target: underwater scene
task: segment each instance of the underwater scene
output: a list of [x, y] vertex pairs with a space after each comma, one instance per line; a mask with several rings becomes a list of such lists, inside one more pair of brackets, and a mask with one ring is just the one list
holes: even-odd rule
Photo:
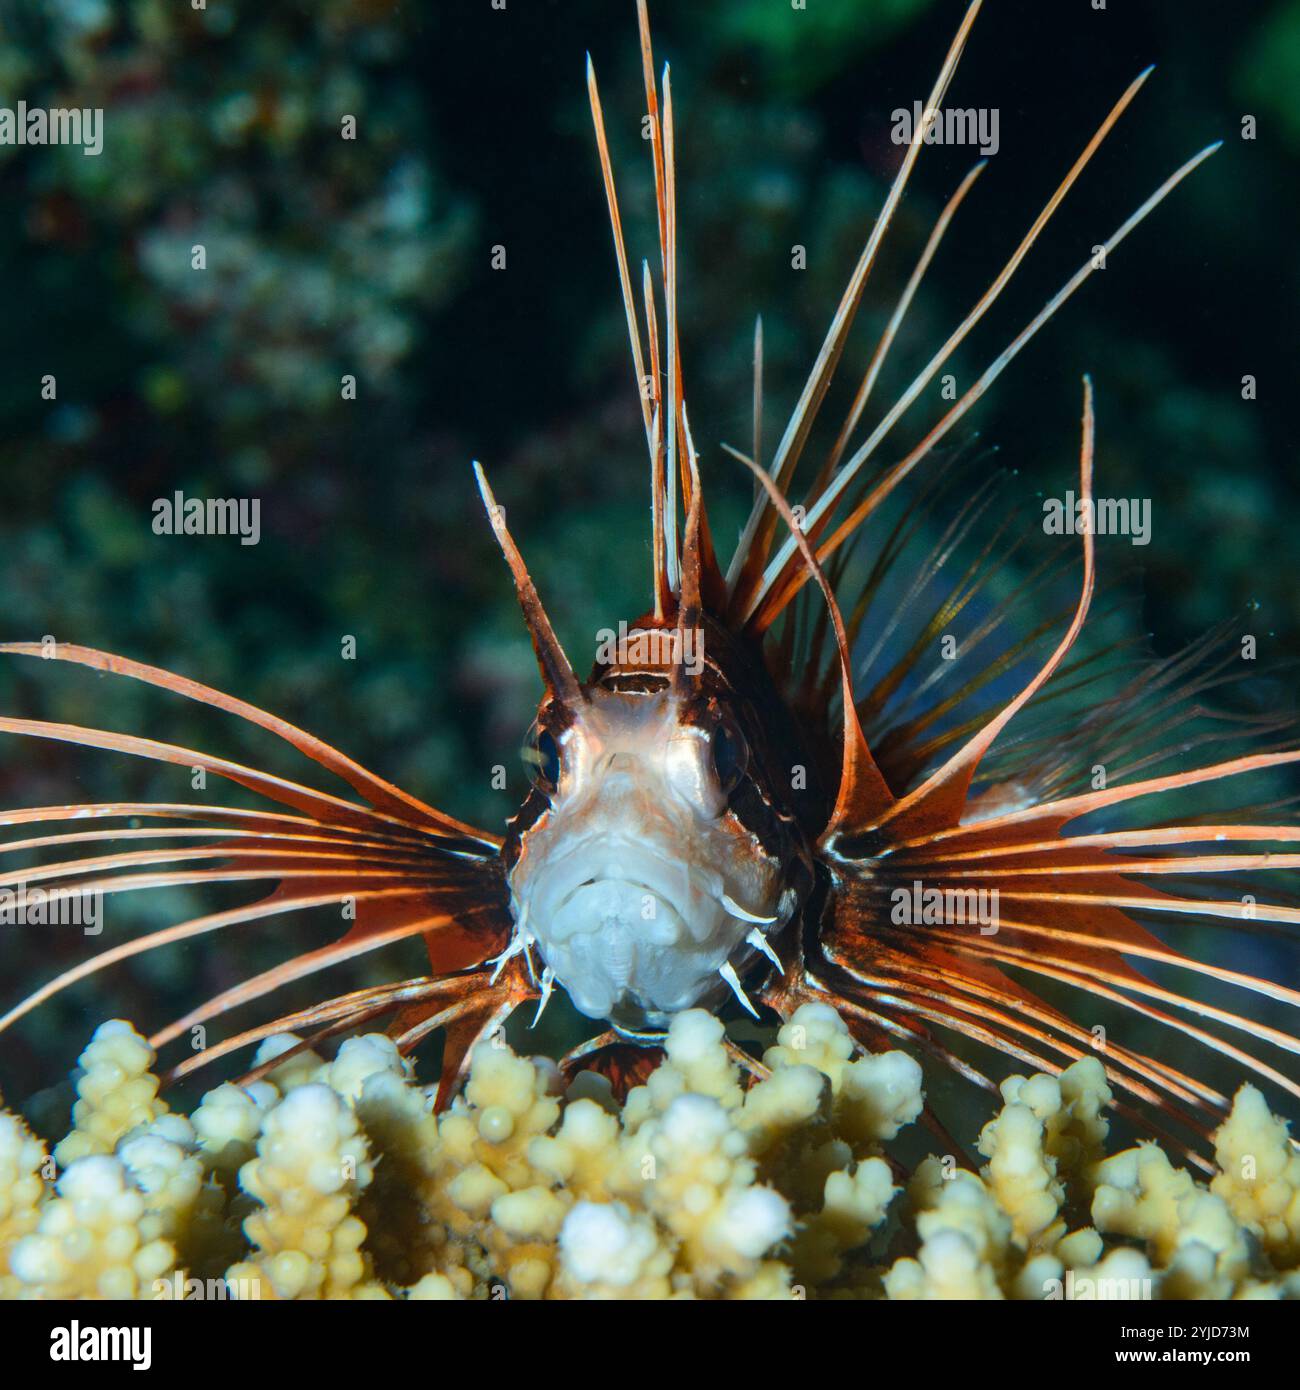
[[[1297, 372], [1300, 2], [1223, 6], [1077, 0], [0, 0], [0, 487], [0, 1301], [472, 1300], [1108, 1301], [1126, 1308], [1098, 1363], [1188, 1317], [1170, 1304], [1300, 1300], [1300, 810]], [[148, 1360], [82, 1318], [50, 1336], [52, 1360]], [[1247, 1319], [1233, 1308], [1216, 1347], [1186, 1339], [1165, 1360], [1250, 1359]]]

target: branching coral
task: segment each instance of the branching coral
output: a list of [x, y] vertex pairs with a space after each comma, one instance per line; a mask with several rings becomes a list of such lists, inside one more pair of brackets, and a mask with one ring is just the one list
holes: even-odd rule
[[1213, 1191], [1225, 1200], [1234, 1217], [1259, 1240], [1278, 1268], [1293, 1268], [1300, 1263], [1300, 1154], [1290, 1142], [1285, 1124], [1270, 1114], [1261, 1094], [1252, 1086], [1244, 1086], [1237, 1095], [1230, 1118], [1216, 1135], [1216, 1155], [1222, 1173], [1210, 1184]]
[[1055, 1077], [1043, 1074], [1028, 1078], [1015, 1075], [1002, 1084], [1004, 1110], [982, 1130], [978, 1151], [990, 1160], [982, 1174], [1012, 1222], [1016, 1241], [1033, 1251], [1051, 1251], [1065, 1237], [1066, 1223], [1061, 1214], [1073, 1194], [1073, 1210], [1086, 1209], [1085, 1194], [1089, 1192], [1108, 1130], [1101, 1110], [1112, 1099], [1102, 1066], [1095, 1058], [1084, 1058]]
[[482, 1298], [1065, 1298], [1300, 1297], [1300, 1157], [1257, 1091], [1245, 1086], [1215, 1140], [1220, 1172], [1207, 1187], [1149, 1143], [1106, 1157], [1108, 1088], [1100, 1062], [1084, 1058], [1058, 1075], [1012, 1076], [1002, 1086], [1003, 1106], [979, 1134], [980, 1172], [950, 1153], [925, 1158], [907, 1179], [886, 1149], [923, 1110], [921, 1068], [903, 1053], [859, 1055], [842, 1020], [826, 1005], [804, 1005], [781, 1028], [754, 1080], [728, 1054], [720, 1022], [696, 1010], [673, 1020], [661, 1065], [618, 1106], [600, 1078], [581, 1075], [567, 1088], [549, 1060], [520, 1058], [498, 1037], [476, 1048], [465, 1090], [442, 1116], [386, 1037], [351, 1038], [327, 1061], [287, 1037], [267, 1040], [258, 1056], [265, 1079], [211, 1090], [187, 1121], [160, 1101], [149, 1046], [123, 1022], [103, 1025], [84, 1054], [72, 1132], [50, 1156], [18, 1118], [0, 1111], [0, 1297]]
[[16, 1116], [0, 1112], [0, 1298], [16, 1297], [21, 1282], [8, 1271], [11, 1251], [18, 1241], [35, 1230], [39, 1222], [39, 1208], [46, 1191], [43, 1176], [49, 1162], [45, 1147]]
[[22, 1287], [21, 1293], [40, 1297], [130, 1299], [148, 1296], [154, 1282], [175, 1268], [175, 1249], [166, 1239], [145, 1240], [146, 1202], [120, 1158], [109, 1155], [89, 1155], [73, 1160], [57, 1182], [57, 1195], [43, 1204], [37, 1230], [16, 1243], [9, 1255], [10, 1271]]
[[145, 1125], [168, 1109], [158, 1097], [159, 1082], [150, 1069], [154, 1062], [153, 1050], [127, 1023], [115, 1019], [100, 1026], [79, 1059], [82, 1072], [77, 1084], [78, 1100], [73, 1109], [74, 1129], [55, 1149], [56, 1160], [64, 1166], [85, 1155], [111, 1153], [120, 1138], [135, 1127]]
[[233, 1268], [229, 1276], [235, 1281], [269, 1285], [268, 1292], [278, 1298], [347, 1296], [366, 1283], [367, 1262], [360, 1249], [366, 1234], [365, 1225], [350, 1211], [357, 1194], [369, 1184], [373, 1175], [366, 1144], [357, 1119], [343, 1097], [322, 1082], [299, 1085], [267, 1113], [256, 1157], [241, 1169], [240, 1180], [245, 1190], [263, 1205], [243, 1225], [258, 1254]]

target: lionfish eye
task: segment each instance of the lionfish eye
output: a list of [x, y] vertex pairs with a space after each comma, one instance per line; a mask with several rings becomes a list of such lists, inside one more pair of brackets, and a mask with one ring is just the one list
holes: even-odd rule
[[723, 794], [728, 795], [740, 781], [746, 769], [748, 758], [748, 748], [738, 728], [729, 721], [725, 720], [714, 729], [711, 738], [711, 749], [714, 771]]
[[535, 729], [525, 752], [525, 760], [528, 765], [530, 778], [540, 790], [549, 793], [554, 791], [560, 779], [561, 760], [558, 746], [550, 730]]

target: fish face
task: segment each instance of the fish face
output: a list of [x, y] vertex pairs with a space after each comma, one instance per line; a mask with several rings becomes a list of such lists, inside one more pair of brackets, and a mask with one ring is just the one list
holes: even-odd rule
[[531, 946], [580, 1012], [634, 1032], [663, 1027], [674, 1012], [722, 999], [742, 969], [788, 921], [798, 901], [780, 861], [733, 809], [732, 798], [742, 783], [756, 774], [740, 724], [715, 702], [684, 698], [669, 688], [630, 694], [596, 687], [565, 721], [552, 721], [544, 708], [528, 745], [536, 790], [546, 804], [521, 836], [509, 877], [518, 946]]

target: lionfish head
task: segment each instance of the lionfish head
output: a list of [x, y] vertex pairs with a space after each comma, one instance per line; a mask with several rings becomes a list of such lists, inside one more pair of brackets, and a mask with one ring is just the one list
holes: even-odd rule
[[782, 925], [793, 909], [793, 895], [783, 890], [780, 860], [751, 837], [728, 800], [745, 771], [745, 744], [733, 721], [720, 712], [702, 717], [685, 709], [670, 689], [638, 694], [596, 689], [587, 708], [560, 730], [539, 722], [530, 748], [539, 813], [521, 834], [509, 878], [517, 923], [581, 1012], [637, 1031], [664, 1024], [672, 1013], [717, 996], [720, 977], [752, 932]]
[[664, 1027], [674, 1012], [735, 994], [747, 1005], [739, 977], [760, 956], [777, 960], [773, 945], [804, 896], [809, 856], [794, 794], [782, 795], [785, 747], [775, 746], [746, 683], [753, 676], [722, 651], [705, 659], [708, 630], [644, 623], [609, 639], [590, 680], [573, 703], [547, 696], [525, 749], [534, 789], [512, 826], [506, 852], [517, 932], [582, 1013], [634, 1034]]

